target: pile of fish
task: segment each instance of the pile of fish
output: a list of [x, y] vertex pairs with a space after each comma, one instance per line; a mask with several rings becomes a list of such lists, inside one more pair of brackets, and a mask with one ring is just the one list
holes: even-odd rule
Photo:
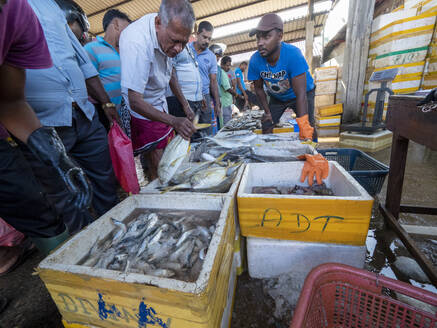
[[177, 135], [169, 144], [166, 148], [158, 166], [158, 173], [160, 184], [159, 189], [165, 192], [174, 190], [216, 193], [223, 193], [228, 191], [242, 163], [222, 162], [226, 152], [214, 157], [210, 155], [204, 154], [201, 164], [197, 164], [188, 162], [188, 152], [190, 148], [189, 142]]
[[195, 162], [204, 161], [205, 155], [210, 155], [213, 159], [226, 152], [223, 160], [228, 160], [236, 162], [269, 162], [296, 161], [300, 155], [309, 154], [314, 154], [314, 148], [310, 145], [301, 143], [298, 139], [298, 135], [294, 134], [290, 136], [272, 135], [260, 135], [247, 131], [235, 131], [231, 132], [221, 132], [214, 138], [209, 137], [201, 143], [194, 146], [190, 155], [190, 161]]
[[214, 231], [218, 216], [211, 212], [195, 215], [187, 215], [182, 211], [163, 211], [158, 214], [153, 212], [143, 213], [139, 215], [128, 224], [111, 218], [115, 228], [108, 238], [96, 241], [88, 254], [79, 264], [95, 268], [114, 270], [126, 273], [138, 273], [193, 282], [197, 279], [202, 267]]
[[261, 129], [261, 119], [264, 111], [250, 111], [241, 116], [234, 118], [227, 123], [223, 128], [224, 131], [250, 130]]
[[[232, 131], [247, 130], [252, 131], [256, 129], [261, 129], [262, 125], [261, 121], [264, 111], [258, 111], [247, 111], [241, 116], [236, 117], [231, 120], [224, 126], [223, 131]], [[276, 127], [291, 127], [292, 125], [287, 122], [281, 122], [281, 121], [276, 124]]]
[[257, 186], [252, 188], [252, 194], [274, 194], [289, 195], [293, 194], [297, 195], [314, 196], [334, 196], [333, 190], [329, 188], [323, 183], [321, 184], [314, 184], [310, 187], [306, 186], [296, 185], [294, 187], [278, 186]]

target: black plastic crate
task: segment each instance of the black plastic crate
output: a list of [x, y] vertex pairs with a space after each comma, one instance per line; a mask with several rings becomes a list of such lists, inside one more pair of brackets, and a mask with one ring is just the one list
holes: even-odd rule
[[385, 178], [389, 171], [389, 167], [373, 158], [360, 150], [347, 148], [335, 148], [331, 149], [320, 149], [316, 150], [327, 159], [332, 161], [336, 161], [350, 173], [366, 190], [369, 194], [374, 195], [379, 193], [384, 183]]

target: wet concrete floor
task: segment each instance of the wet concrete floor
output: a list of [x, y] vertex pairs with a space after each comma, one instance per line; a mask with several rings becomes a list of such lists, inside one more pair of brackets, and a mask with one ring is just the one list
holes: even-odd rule
[[[0, 295], [5, 296], [10, 300], [5, 312], [0, 313], [0, 328], [10, 328], [14, 327], [25, 328], [55, 328], [62, 327], [61, 317], [55, 305], [38, 276], [33, 274], [35, 268], [42, 259], [38, 253], [34, 253], [28, 260], [11, 273], [0, 278]], [[266, 294], [264, 281], [250, 278], [246, 272], [238, 279], [231, 328], [260, 328], [269, 327], [276, 328], [288, 326], [294, 305], [290, 304], [290, 311], [286, 311], [282, 317], [276, 319], [273, 314], [275, 303], [273, 299]], [[411, 279], [405, 270], [399, 270], [393, 264], [398, 257], [411, 257], [399, 240], [390, 232], [385, 229], [383, 220], [376, 208], [371, 223], [367, 243], [367, 256], [365, 265], [366, 269], [399, 279], [436, 292], [435, 288], [428, 284]], [[403, 194], [403, 203], [435, 206], [437, 198], [437, 153], [417, 144], [411, 143], [409, 149]], [[437, 226], [437, 217], [410, 214], [401, 216], [401, 223], [431, 226]], [[420, 237], [415, 239], [420, 247], [433, 263], [437, 266], [437, 241]], [[390, 156], [390, 149], [386, 149], [369, 155], [388, 165]], [[376, 201], [385, 202], [386, 181]], [[322, 145], [325, 147], [334, 145]]]

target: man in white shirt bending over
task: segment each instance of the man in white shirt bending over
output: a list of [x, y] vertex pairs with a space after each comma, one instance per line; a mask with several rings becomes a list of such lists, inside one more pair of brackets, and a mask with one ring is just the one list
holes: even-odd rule
[[[188, 118], [169, 115], [165, 95], [168, 84], [177, 84], [177, 79], [172, 74], [172, 58], [182, 51], [187, 43], [194, 24], [195, 17], [190, 3], [186, 0], [162, 0], [159, 13], [148, 14], [131, 24], [122, 32], [119, 44], [121, 63], [121, 77], [122, 95], [129, 108], [131, 116], [131, 137], [134, 151], [137, 153], [149, 151], [145, 154], [149, 171], [149, 178], [154, 180], [157, 176], [157, 168], [164, 149], [173, 135], [173, 130], [188, 140], [195, 131], [195, 127]], [[179, 93], [181, 103], [187, 103], [183, 95]]]

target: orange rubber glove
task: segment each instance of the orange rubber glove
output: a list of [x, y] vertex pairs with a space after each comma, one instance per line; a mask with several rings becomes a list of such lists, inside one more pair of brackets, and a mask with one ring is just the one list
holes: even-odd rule
[[308, 118], [308, 114], [305, 115], [301, 117], [297, 117], [296, 120], [299, 127], [299, 136], [300, 140], [305, 140], [309, 139], [311, 140], [313, 139], [313, 135], [314, 129], [310, 124]]
[[308, 176], [308, 183], [311, 187], [314, 181], [314, 178], [316, 178], [317, 184], [321, 184], [323, 179], [327, 179], [329, 172], [329, 164], [327, 160], [320, 154], [314, 155], [304, 154], [306, 161], [303, 168], [300, 181], [303, 183]]

